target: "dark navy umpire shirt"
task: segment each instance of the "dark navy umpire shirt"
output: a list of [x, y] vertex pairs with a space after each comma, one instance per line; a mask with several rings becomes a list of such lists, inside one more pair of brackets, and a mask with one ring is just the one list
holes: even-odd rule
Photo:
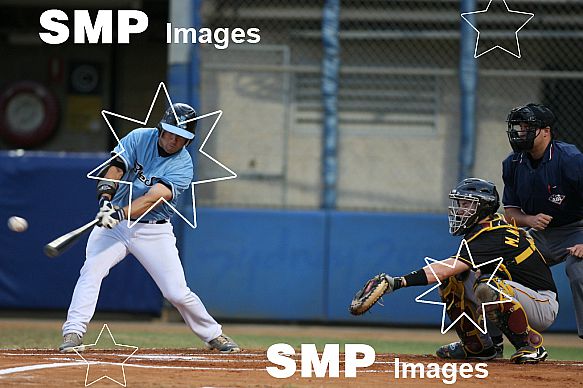
[[551, 141], [538, 165], [534, 169], [527, 152], [510, 154], [502, 163], [504, 184], [503, 201], [504, 207], [514, 207], [521, 208], [528, 216], [543, 213], [554, 217], [548, 227], [560, 226], [578, 221], [583, 219], [583, 155], [574, 145], [558, 141]]

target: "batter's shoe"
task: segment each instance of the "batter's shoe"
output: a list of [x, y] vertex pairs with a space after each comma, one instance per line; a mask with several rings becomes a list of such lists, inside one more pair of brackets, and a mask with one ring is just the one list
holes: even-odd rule
[[210, 349], [215, 349], [223, 353], [236, 353], [241, 352], [240, 348], [232, 339], [225, 335], [221, 334], [221, 335], [212, 340], [207, 344]]
[[75, 333], [64, 334], [63, 343], [60, 345], [59, 350], [62, 353], [73, 353], [76, 349], [79, 353], [85, 349], [82, 343], [82, 337]]
[[459, 360], [466, 359], [489, 360], [493, 359], [497, 357], [497, 351], [494, 346], [485, 349], [479, 353], [472, 353], [467, 351], [462, 343], [458, 341], [441, 347], [436, 351], [436, 355], [440, 358], [445, 359], [454, 359]]
[[545, 360], [549, 356], [544, 347], [535, 348], [531, 346], [524, 346], [516, 351], [510, 358], [511, 361], [517, 364], [535, 364]]

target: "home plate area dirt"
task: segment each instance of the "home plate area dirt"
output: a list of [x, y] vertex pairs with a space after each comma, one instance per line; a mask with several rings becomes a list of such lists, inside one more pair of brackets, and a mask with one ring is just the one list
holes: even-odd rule
[[139, 349], [134, 353], [134, 348], [119, 348], [108, 350], [90, 350], [80, 353], [61, 354], [53, 350], [41, 349], [0, 349], [0, 387], [29, 386], [36, 387], [115, 387], [119, 386], [138, 387], [245, 387], [342, 386], [387, 386], [396, 384], [402, 387], [433, 386], [473, 386], [482, 385], [511, 387], [515, 386], [542, 387], [583, 387], [583, 363], [570, 361], [548, 361], [535, 365], [513, 365], [507, 360], [489, 361], [487, 365], [488, 376], [482, 379], [475, 377], [463, 378], [458, 374], [454, 384], [450, 378], [430, 376], [411, 378], [395, 377], [395, 357], [401, 362], [421, 363], [426, 367], [432, 363], [446, 364], [433, 356], [421, 356], [386, 354], [377, 354], [374, 364], [366, 368], [359, 369], [355, 378], [344, 377], [344, 355], [340, 355], [340, 377], [301, 377], [301, 355], [294, 355], [298, 371], [290, 378], [278, 379], [267, 374], [266, 367], [278, 367], [267, 359], [265, 350], [247, 350], [238, 354], [220, 354], [209, 350], [189, 349]]

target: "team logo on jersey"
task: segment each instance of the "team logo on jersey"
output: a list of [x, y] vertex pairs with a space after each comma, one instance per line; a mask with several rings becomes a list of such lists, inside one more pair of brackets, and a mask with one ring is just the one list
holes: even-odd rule
[[154, 176], [148, 179], [143, 173], [143, 167], [140, 163], [136, 162], [136, 164], [134, 167], [134, 171], [137, 175], [137, 178], [147, 186], [152, 186], [154, 183], [158, 178]]
[[557, 194], [553, 194], [547, 199], [550, 201], [555, 204], [560, 205], [561, 205], [566, 196], [565, 195]]

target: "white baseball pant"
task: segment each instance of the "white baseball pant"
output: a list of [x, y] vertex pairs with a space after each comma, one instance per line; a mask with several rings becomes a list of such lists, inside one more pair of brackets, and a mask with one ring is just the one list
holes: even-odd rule
[[192, 331], [204, 341], [208, 342], [222, 334], [222, 328], [209, 314], [198, 296], [188, 288], [176, 245], [176, 240], [171, 223], [159, 224], [137, 224], [129, 229], [127, 225], [127, 220], [112, 229], [95, 227], [91, 233], [86, 247], [86, 260], [82, 268], [73, 294], [66, 321], [63, 326], [63, 334], [76, 333], [82, 336], [87, 330], [87, 326], [94, 314], [102, 281], [108, 274], [110, 269], [125, 258], [131, 252], [152, 277], [166, 299], [176, 307]]

